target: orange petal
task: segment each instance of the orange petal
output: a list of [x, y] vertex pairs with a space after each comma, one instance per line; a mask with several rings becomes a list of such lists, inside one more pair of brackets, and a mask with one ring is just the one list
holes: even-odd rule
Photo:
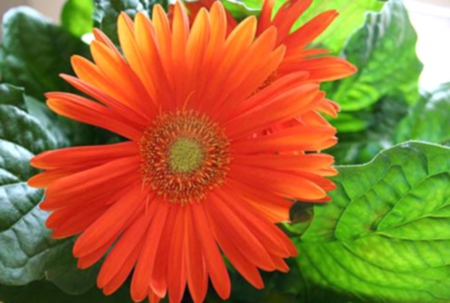
[[275, 268], [267, 251], [251, 231], [233, 211], [231, 211], [227, 204], [230, 203], [221, 197], [216, 197], [215, 195], [211, 195], [208, 202], [205, 206], [212, 220], [222, 227], [222, 229], [228, 238], [232, 239], [240, 251], [245, 255], [250, 257], [252, 263], [260, 268], [269, 271]]
[[284, 198], [278, 196], [272, 193], [264, 192], [256, 188], [233, 179], [230, 179], [226, 181], [230, 187], [238, 190], [242, 193], [243, 199], [253, 207], [255, 211], [259, 212], [262, 216], [273, 223], [289, 222], [290, 214], [290, 209], [293, 204], [292, 202]]
[[142, 135], [142, 130], [136, 127], [134, 127], [127, 122], [121, 121], [122, 119], [104, 106], [75, 95], [59, 93], [50, 93], [45, 95], [48, 97], [47, 104], [52, 110], [60, 115], [88, 124], [100, 127], [109, 130], [132, 140], [139, 140]]
[[256, 288], [260, 289], [264, 288], [264, 283], [255, 265], [247, 258], [245, 256], [238, 248], [232, 238], [227, 237], [223, 231], [223, 227], [213, 220], [212, 225], [214, 232], [215, 237], [219, 245], [224, 252], [227, 258], [240, 274], [251, 284]]
[[143, 208], [143, 193], [142, 193], [139, 185], [133, 189], [110, 207], [107, 211], [78, 238], [73, 249], [74, 256], [79, 257], [85, 256], [93, 252], [106, 243], [118, 237], [122, 231], [126, 229], [129, 225], [136, 217]]
[[[307, 111], [319, 102], [323, 97], [325, 93], [319, 92], [318, 84], [305, 84], [284, 92], [280, 92], [279, 96], [270, 100], [261, 100], [261, 106], [257, 107], [250, 111], [227, 122], [224, 126], [227, 130], [228, 136], [234, 139], [244, 136], [250, 136], [259, 130], [269, 127], [274, 124], [289, 120]], [[298, 102], [299, 99], [303, 102]]]
[[64, 168], [69, 166], [74, 167], [82, 165], [85, 166], [96, 166], [116, 159], [135, 155], [139, 152], [137, 144], [133, 142], [124, 142], [115, 144], [96, 146], [87, 146], [66, 148], [44, 152], [33, 158], [30, 160], [31, 165], [37, 168], [44, 169]]
[[170, 302], [177, 303], [181, 302], [186, 287], [187, 275], [186, 271], [184, 239], [185, 212], [186, 207], [181, 207], [178, 205], [175, 206], [176, 211], [173, 215], [175, 216], [175, 221], [172, 235], [170, 239], [170, 247], [168, 251], [167, 281], [168, 287], [168, 295]]
[[290, 34], [284, 41], [284, 42], [288, 49], [288, 55], [301, 51], [305, 47], [316, 39], [322, 32], [326, 30], [339, 14], [335, 10], [331, 10], [322, 13], [315, 17], [293, 33]]
[[269, 152], [296, 151], [315, 151], [324, 149], [330, 147], [329, 140], [333, 139], [334, 144], [336, 139], [333, 137], [336, 132], [335, 128], [328, 126], [318, 126], [301, 125], [284, 129], [273, 134], [254, 138], [247, 138], [232, 143], [233, 150], [240, 154], [249, 154]]
[[127, 176], [127, 174], [136, 174], [139, 170], [140, 157], [135, 156], [133, 157], [128, 157], [115, 160], [94, 168], [80, 172], [52, 183], [47, 189], [46, 194], [48, 198], [57, 197], [70, 197], [81, 193], [87, 190], [94, 190], [99, 184], [107, 184], [111, 185], [113, 180]]
[[187, 279], [190, 293], [195, 303], [199, 303], [203, 302], [206, 296], [208, 285], [208, 278], [204, 262], [204, 259], [195, 229], [193, 218], [192, 210], [190, 206], [186, 204], [185, 219], [185, 246], [186, 252], [185, 257], [185, 261], [187, 269]]
[[319, 58], [314, 58], [302, 61], [297, 64], [288, 66], [281, 66], [280, 68], [283, 73], [287, 73], [296, 71], [301, 70], [309, 72], [309, 79], [322, 82], [327, 81], [332, 81], [344, 78], [357, 72], [357, 69], [350, 63], [343, 58], [335, 57], [323, 57]]
[[102, 103], [110, 108], [124, 119], [137, 124], [144, 127], [148, 125], [148, 119], [142, 113], [133, 110], [125, 104], [111, 97], [96, 87], [84, 81], [74, 77], [67, 75], [62, 74], [61, 77], [74, 87]]
[[107, 252], [114, 243], [116, 239], [114, 238], [113, 238], [91, 253], [87, 255], [83, 256], [78, 259], [77, 266], [80, 269], [86, 269], [90, 267], [100, 260]]
[[134, 301], [138, 302], [143, 300], [148, 295], [149, 289], [150, 279], [156, 260], [156, 255], [160, 245], [161, 236], [166, 227], [166, 221], [169, 208], [169, 204], [156, 198], [153, 202], [157, 208], [156, 212], [157, 214], [151, 224], [151, 226], [145, 238], [143, 248], [139, 256], [132, 280], [131, 287], [131, 294]]
[[[114, 277], [120, 272], [121, 268], [125, 266], [128, 258], [133, 255], [136, 248], [141, 247], [144, 242], [143, 240], [147, 233], [149, 225], [155, 215], [157, 207], [157, 203], [151, 203], [155, 201], [150, 198], [150, 205], [147, 213], [140, 216], [138, 220], [131, 225], [125, 232], [111, 251], [102, 266], [97, 279], [97, 284], [99, 288], [103, 288], [108, 284], [110, 284]], [[136, 263], [139, 254], [134, 255]]]
[[284, 39], [288, 36], [294, 24], [299, 18], [312, 4], [313, 0], [287, 0], [278, 11], [272, 23], [277, 27], [279, 33], [277, 43], [282, 43]]
[[196, 224], [196, 231], [205, 260], [206, 266], [213, 285], [220, 298], [224, 300], [229, 298], [231, 290], [231, 284], [228, 272], [213, 236], [203, 204], [199, 204], [197, 205], [192, 205], [192, 210], [195, 226]]
[[232, 165], [232, 166], [229, 172], [229, 177], [244, 183], [250, 182], [252, 185], [266, 191], [269, 190], [282, 197], [298, 199], [320, 199], [326, 196], [326, 191], [317, 184], [305, 177], [300, 176], [297, 174], [293, 174], [257, 168], [250, 170], [238, 165]]

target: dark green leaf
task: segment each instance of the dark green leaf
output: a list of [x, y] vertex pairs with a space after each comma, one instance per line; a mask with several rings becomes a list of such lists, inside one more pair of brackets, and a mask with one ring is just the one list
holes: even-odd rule
[[114, 294], [107, 297], [99, 290], [95, 288], [80, 296], [75, 296], [66, 294], [50, 283], [45, 281], [37, 281], [28, 285], [19, 287], [14, 287], [0, 286], [0, 301], [7, 303], [131, 303], [132, 301], [129, 294], [128, 288], [124, 287]]
[[400, 124], [397, 131], [397, 141], [399, 142], [409, 140], [424, 140], [430, 142], [444, 144], [450, 143], [450, 128], [448, 125], [450, 118], [450, 83], [442, 85], [430, 94], [424, 94], [418, 103], [413, 107], [411, 109], [408, 115]]
[[[5, 141], [6, 144], [13, 144], [20, 147], [25, 147], [30, 153], [35, 154], [51, 149], [55, 148], [56, 144], [55, 138], [42, 127], [36, 119], [23, 110], [26, 107], [24, 97], [23, 90], [19, 88], [10, 85], [0, 84], [0, 139]], [[6, 102], [2, 103], [4, 99]]]
[[[337, 164], [353, 164], [364, 163], [369, 161], [382, 150], [390, 147], [395, 144], [395, 131], [398, 124], [407, 114], [408, 110], [408, 103], [399, 97], [397, 98], [385, 98], [380, 101], [368, 109], [352, 113], [343, 113], [350, 117], [346, 119], [341, 118], [336, 121], [332, 121], [338, 129], [339, 144], [327, 151], [335, 156]], [[352, 122], [350, 126], [354, 127], [355, 121], [361, 121], [364, 126], [363, 130], [355, 132], [355, 128], [349, 129], [354, 132], [346, 133], [348, 125], [347, 120]]]
[[166, 0], [162, 1], [150, 0], [94, 0], [95, 8], [94, 16], [95, 26], [99, 28], [118, 46], [117, 27], [117, 23], [118, 17], [121, 12], [125, 12], [133, 18], [137, 12], [143, 11], [150, 15], [153, 5], [160, 2], [162, 5], [167, 7], [168, 3]]
[[416, 55], [415, 47], [417, 40], [417, 36], [410, 22], [408, 14], [401, 0], [390, 0], [380, 13], [369, 13], [364, 26], [353, 35], [346, 44], [343, 54], [349, 61], [357, 66], [359, 70], [357, 74], [338, 82], [334, 86], [335, 90], [331, 97], [340, 104], [342, 111], [356, 111], [369, 107], [385, 96], [402, 95], [410, 104], [418, 100], [418, 80], [422, 66]]
[[28, 94], [40, 100], [44, 98], [44, 93], [51, 91], [72, 91], [71, 87], [59, 77], [60, 73], [72, 74], [72, 69], [70, 65], [70, 57], [75, 54], [85, 54], [88, 47], [80, 40], [70, 34], [65, 30], [53, 24], [46, 18], [30, 8], [20, 7], [9, 10], [4, 16], [3, 23], [3, 42], [0, 54], [1, 70], [3, 78], [3, 82], [25, 87]]
[[81, 37], [85, 34], [91, 32], [93, 27], [93, 19], [94, 7], [93, 0], [68, 0], [64, 6], [62, 11], [61, 18], [62, 24], [64, 28], [77, 37]]
[[49, 214], [39, 210], [38, 203], [43, 199], [43, 191], [28, 187], [26, 181], [37, 173], [29, 164], [30, 159], [36, 154], [46, 150], [53, 149], [57, 146], [54, 134], [47, 131], [37, 119], [23, 110], [26, 106], [23, 90], [3, 83], [0, 87], [0, 244], [0, 284], [7, 285], [23, 285], [35, 280], [41, 279], [45, 276], [66, 291], [72, 293], [81, 293], [92, 287], [94, 281], [92, 271], [80, 271], [76, 269], [75, 260], [72, 256], [71, 251], [73, 244], [71, 240], [60, 241], [52, 240], [44, 223]]
[[2, 98], [0, 102], [3, 105], [12, 105], [19, 108], [20, 109], [24, 110], [25, 109], [25, 105], [22, 98], [24, 93], [23, 89], [9, 85], [0, 85], [0, 95]]

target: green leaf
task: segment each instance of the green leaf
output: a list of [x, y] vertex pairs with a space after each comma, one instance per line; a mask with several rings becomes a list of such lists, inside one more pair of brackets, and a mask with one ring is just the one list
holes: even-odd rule
[[[450, 240], [450, 148], [411, 141], [380, 153], [371, 163], [361, 166], [339, 167], [340, 174], [334, 180], [339, 188], [332, 193], [333, 202], [323, 205], [314, 208], [314, 219], [309, 227], [297, 242], [299, 254], [296, 260], [304, 282], [299, 284], [298, 294], [311, 294], [305, 302], [328, 302], [324, 299], [334, 294], [350, 296], [355, 300], [365, 302], [397, 302], [401, 303], [426, 302], [448, 302], [450, 298]], [[335, 300], [336, 303], [348, 301]]]
[[134, 18], [137, 12], [143, 11], [150, 15], [153, 7], [156, 3], [162, 4], [166, 9], [168, 5], [168, 1], [144, 0], [94, 0], [95, 7], [94, 16], [95, 26], [99, 28], [117, 45], [119, 44], [117, 33], [117, 23], [118, 17], [121, 12], [124, 12]]
[[[366, 12], [370, 11], [379, 12], [382, 8], [385, 2], [377, 0], [355, 0], [351, 1], [345, 0], [324, 0], [320, 1], [314, 1], [310, 7], [294, 26], [294, 29], [296, 29], [324, 11], [335, 9], [339, 12], [339, 16], [330, 26], [327, 30], [314, 41], [314, 44], [319, 44], [337, 54], [341, 52], [346, 42], [353, 32], [361, 27], [364, 23]], [[281, 1], [277, 0], [277, 7], [286, 1]]]
[[363, 27], [352, 35], [346, 45], [342, 55], [358, 67], [358, 73], [352, 76], [334, 84], [334, 92], [331, 96], [333, 100], [337, 101], [343, 111], [356, 111], [369, 107], [385, 96], [402, 95], [410, 104], [418, 100], [418, 79], [422, 69], [422, 65], [417, 57], [415, 49], [417, 38], [415, 31], [410, 22], [408, 14], [401, 0], [390, 0], [380, 13], [369, 13]]
[[1, 286], [0, 284], [0, 301], [4, 301], [6, 303], [132, 303], [129, 293], [128, 287], [122, 287], [117, 292], [110, 296], [105, 296], [101, 291], [96, 288], [91, 289], [86, 293], [79, 296], [75, 296], [66, 294], [50, 283], [45, 281], [37, 281], [28, 285], [19, 287]]
[[7, 285], [23, 285], [35, 280], [41, 279], [45, 276], [67, 292], [74, 293], [81, 293], [92, 287], [95, 282], [94, 269], [86, 271], [80, 271], [76, 269], [76, 263], [71, 253], [73, 244], [72, 240], [59, 241], [51, 239], [44, 223], [49, 214], [39, 209], [38, 204], [43, 198], [43, 191], [28, 187], [27, 180], [38, 172], [29, 165], [30, 159], [35, 155], [46, 150], [54, 149], [57, 145], [54, 134], [47, 131], [36, 118], [23, 111], [26, 106], [25, 97], [22, 89], [3, 84], [0, 87], [0, 244], [0, 284]]
[[37, 118], [42, 125], [51, 133], [55, 140], [56, 147], [64, 147], [74, 145], [94, 144], [109, 141], [112, 135], [105, 131], [94, 128], [54, 114], [43, 104], [39, 104], [44, 98], [44, 93], [51, 91], [76, 92], [73, 88], [59, 77], [59, 73], [72, 74], [72, 70], [69, 57], [76, 54], [87, 55], [88, 47], [80, 40], [70, 34], [65, 30], [53, 24], [46, 18], [30, 8], [20, 7], [9, 11], [4, 15], [3, 32], [3, 43], [0, 52], [0, 67], [3, 78], [3, 82], [25, 87], [27, 98], [26, 107], [29, 113]]
[[245, 0], [241, 1], [227, 0], [220, 0], [228, 12], [237, 20], [242, 20], [249, 16], [257, 16], [260, 14], [263, 2], [260, 0]]
[[23, 89], [16, 87], [8, 85], [1, 85], [0, 83], [0, 95], [2, 98], [0, 102], [3, 105], [11, 105], [19, 108], [20, 109], [24, 110], [26, 106], [25, 105], [22, 98], [24, 93]]
[[10, 10], [4, 15], [3, 24], [3, 41], [0, 53], [0, 67], [4, 83], [8, 83], [26, 88], [27, 93], [37, 99], [43, 99], [46, 92], [51, 91], [72, 91], [73, 89], [59, 77], [60, 73], [72, 74], [72, 69], [70, 63], [70, 57], [75, 54], [87, 54], [87, 45], [63, 29], [51, 23], [50, 20], [29, 7], [19, 7]]
[[409, 140], [424, 140], [430, 142], [444, 144], [450, 143], [450, 130], [448, 126], [448, 122], [450, 117], [450, 82], [442, 85], [434, 91], [429, 94], [424, 94], [418, 103], [413, 106], [408, 115], [400, 124], [397, 130], [397, 136], [396, 140], [399, 142]]
[[[341, 117], [335, 121], [331, 121], [338, 129], [339, 144], [327, 151], [335, 156], [337, 164], [357, 164], [364, 163], [369, 161], [382, 150], [391, 147], [396, 143], [395, 134], [396, 128], [400, 121], [407, 115], [408, 109], [408, 103], [400, 97], [395, 98], [384, 98], [372, 106], [368, 109], [352, 113], [343, 113], [349, 118], [343, 119]], [[361, 121], [363, 129], [355, 132], [355, 121]]]
[[77, 37], [81, 37], [85, 34], [91, 32], [93, 28], [93, 19], [94, 7], [93, 0], [68, 0], [62, 10], [61, 18], [62, 26], [71, 33]]

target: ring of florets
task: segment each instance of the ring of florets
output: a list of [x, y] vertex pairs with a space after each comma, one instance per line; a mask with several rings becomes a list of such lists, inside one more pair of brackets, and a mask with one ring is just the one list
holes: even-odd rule
[[208, 117], [193, 110], [182, 110], [159, 115], [145, 131], [139, 142], [140, 153], [142, 158], [141, 165], [141, 173], [145, 184], [149, 185], [151, 189], [168, 201], [176, 203], [182, 203], [198, 201], [202, 200], [208, 191], [222, 184], [228, 171], [230, 160], [230, 143], [223, 129]]

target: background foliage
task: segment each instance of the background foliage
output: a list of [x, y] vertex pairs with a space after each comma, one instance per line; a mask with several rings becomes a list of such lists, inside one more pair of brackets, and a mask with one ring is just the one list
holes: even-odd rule
[[[253, 290], [232, 268], [233, 290], [231, 302], [450, 302], [450, 149], [445, 146], [450, 142], [450, 130], [446, 125], [450, 115], [450, 84], [445, 84], [430, 92], [419, 90], [418, 81], [422, 68], [415, 51], [417, 36], [409, 20], [407, 12], [400, 0], [379, 1], [373, 0], [316, 0], [311, 8], [297, 22], [296, 27], [326, 9], [338, 9], [342, 16], [315, 42], [354, 63], [360, 71], [355, 75], [339, 82], [322, 86], [329, 96], [340, 104], [342, 111], [338, 119], [331, 122], [339, 129], [340, 143], [330, 151], [335, 155], [338, 166], [340, 176], [333, 178], [339, 188], [332, 193], [333, 203], [317, 206], [299, 203], [292, 210], [292, 223], [281, 226], [292, 236], [301, 254], [288, 262], [291, 268], [290, 274], [264, 273], [266, 288], [262, 291]], [[51, 240], [43, 224], [48, 215], [38, 208], [43, 192], [27, 187], [26, 180], [36, 173], [28, 164], [30, 157], [42, 151], [66, 146], [104, 143], [116, 140], [112, 135], [54, 115], [44, 105], [46, 91], [69, 91], [73, 90], [58, 77], [58, 73], [71, 73], [70, 57], [75, 54], [88, 56], [88, 47], [81, 38], [95, 26], [101, 28], [117, 43], [116, 18], [121, 10], [133, 16], [137, 11], [151, 12], [156, 0], [68, 0], [62, 12], [61, 26], [57, 26], [32, 9], [23, 7], [10, 10], [3, 19], [3, 39], [0, 51], [0, 69], [2, 76], [0, 87], [0, 301], [7, 303], [107, 303], [131, 303], [127, 285], [112, 297], [105, 297], [94, 286], [98, 267], [85, 271], [77, 270], [71, 251], [73, 240], [59, 241]], [[221, 0], [238, 20], [260, 13], [261, 0], [231, 1]], [[211, 291], [207, 302], [221, 302]], [[277, 0], [277, 7], [281, 6], [283, 0]]]

